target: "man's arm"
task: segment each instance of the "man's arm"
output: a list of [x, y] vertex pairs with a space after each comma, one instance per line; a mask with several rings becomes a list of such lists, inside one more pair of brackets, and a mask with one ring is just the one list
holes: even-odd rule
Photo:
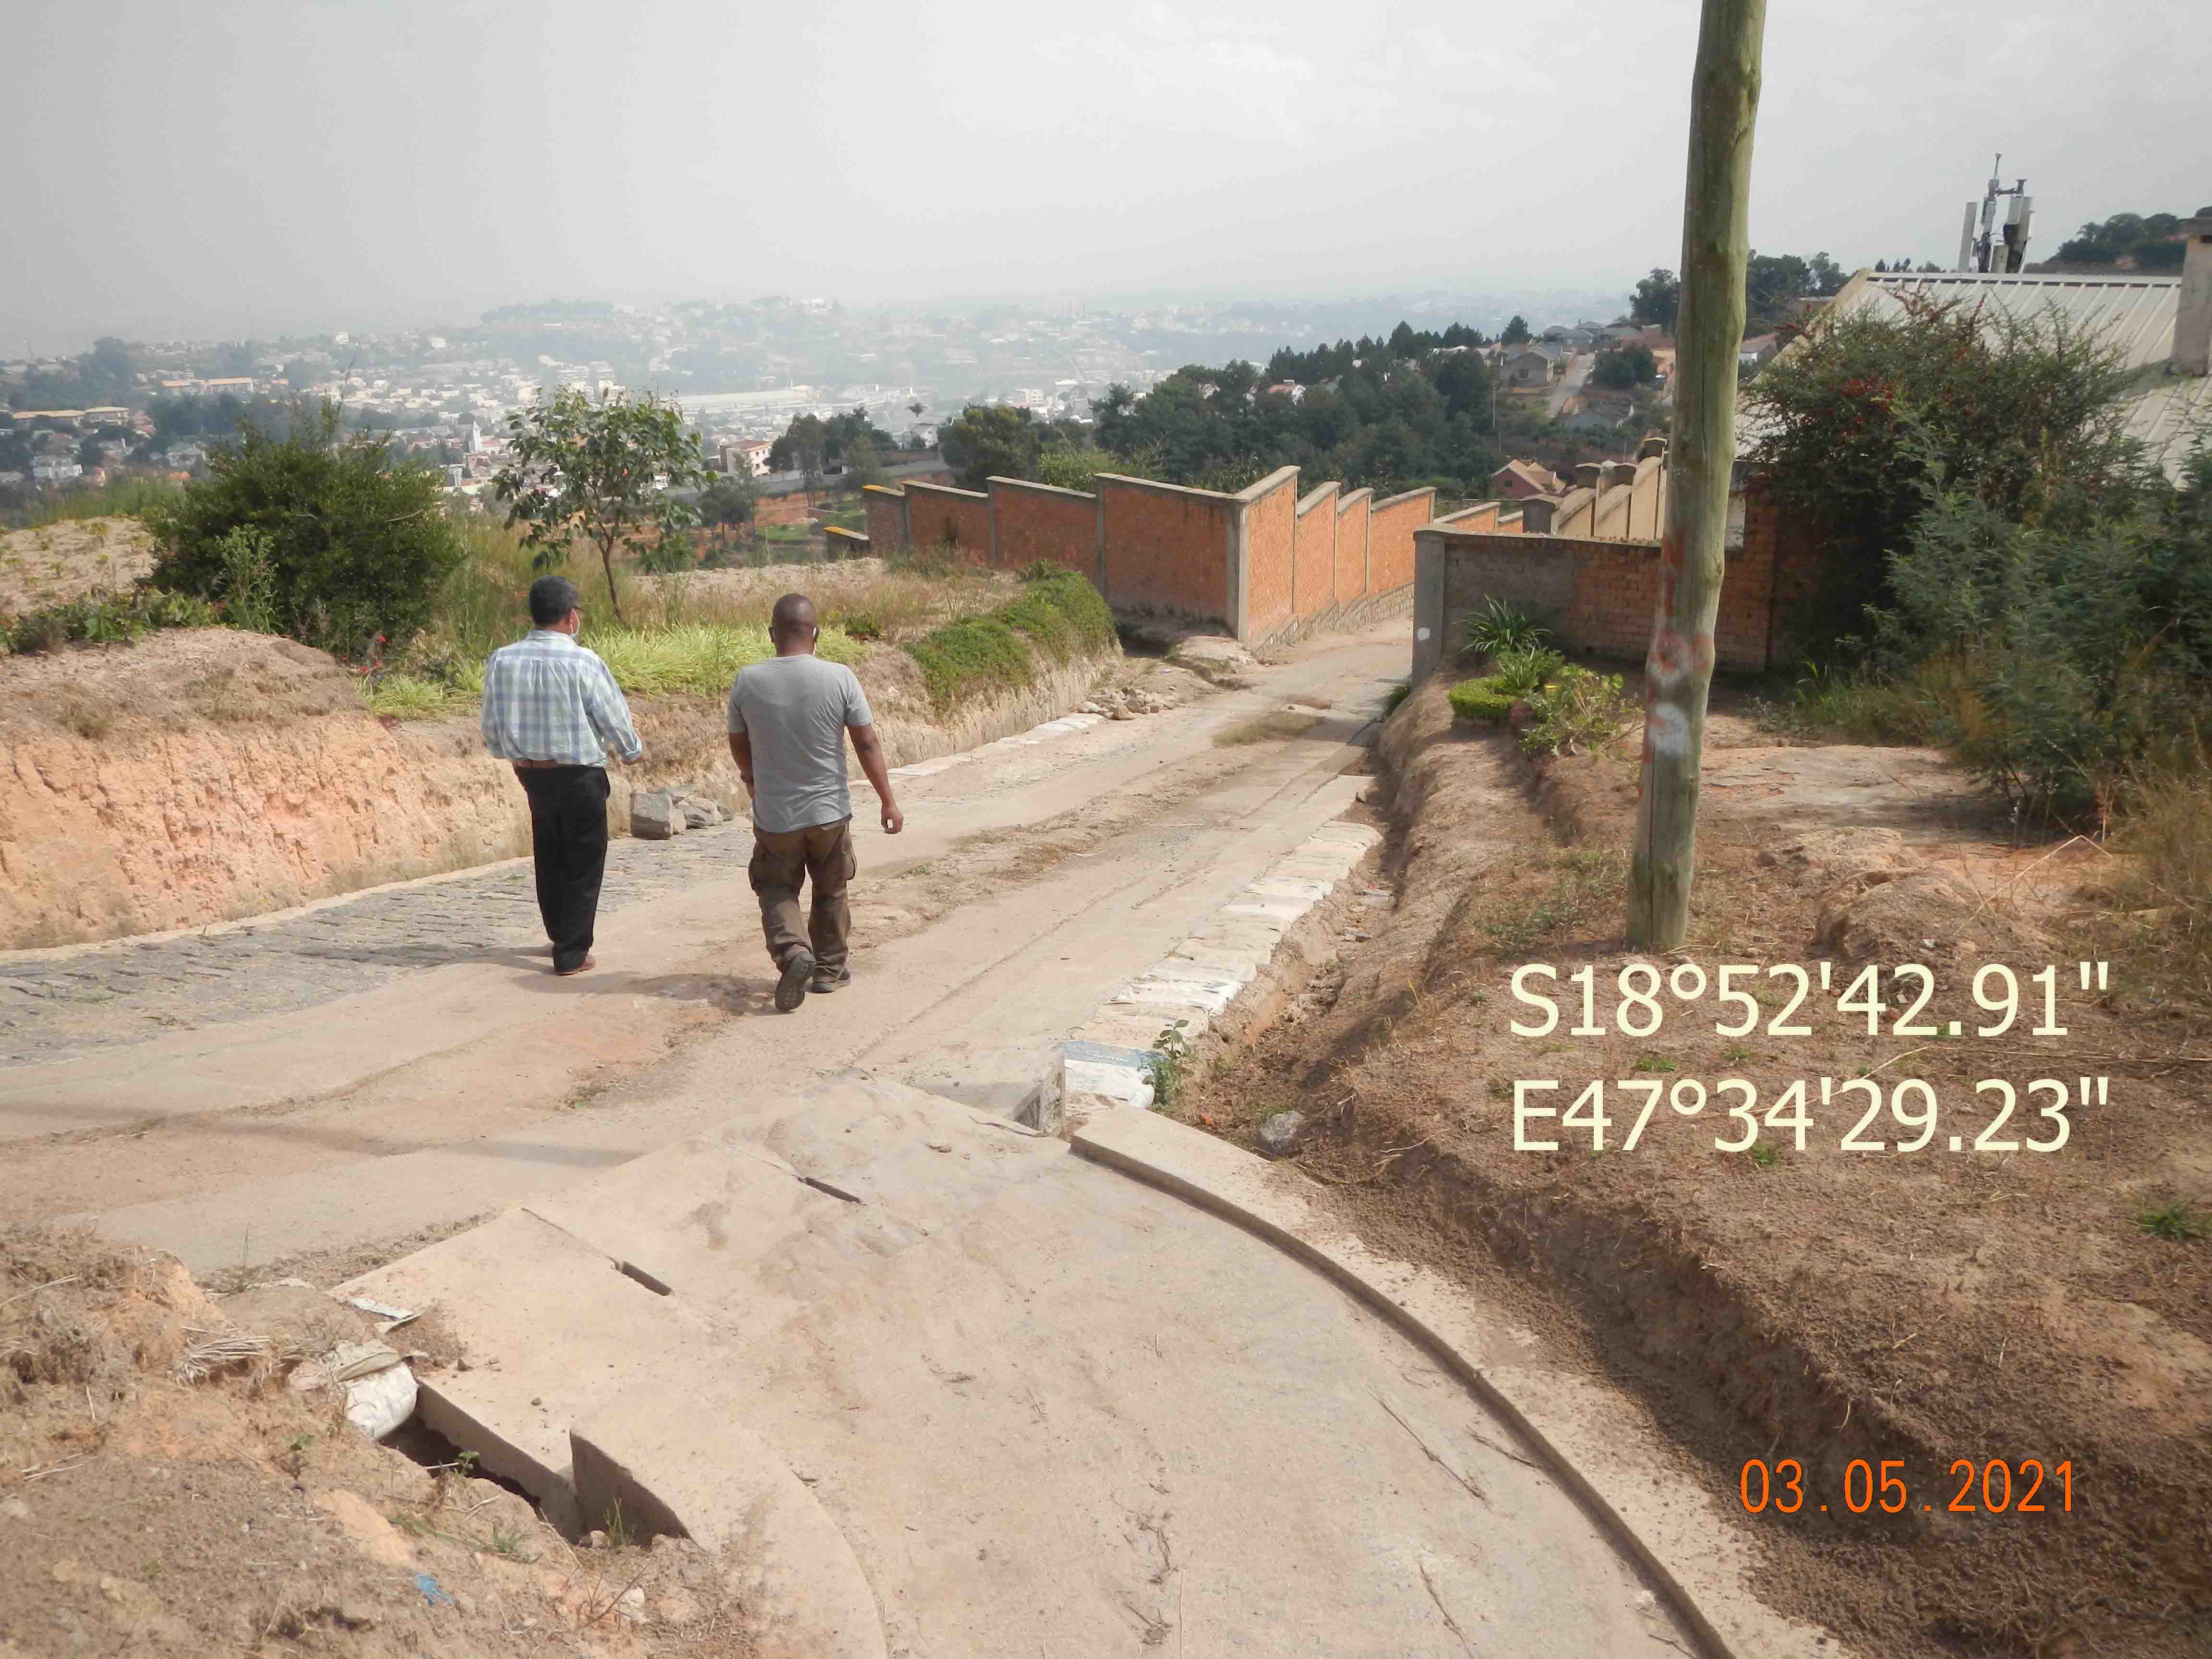
[[585, 676], [584, 702], [586, 714], [603, 743], [616, 750], [626, 763], [635, 763], [642, 757], [642, 744], [635, 733], [626, 701], [605, 663], [593, 660], [596, 672]]
[[754, 784], [753, 763], [749, 732], [733, 731], [727, 733], [729, 750], [749, 793], [753, 793]]
[[895, 801], [879, 738], [872, 724], [848, 726], [848, 729], [864, 773], [879, 799], [882, 826], [886, 834], [896, 835], [903, 829], [903, 817]]

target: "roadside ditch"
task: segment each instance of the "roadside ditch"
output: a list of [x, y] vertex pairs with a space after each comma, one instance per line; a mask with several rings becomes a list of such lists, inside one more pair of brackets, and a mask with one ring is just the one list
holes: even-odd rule
[[[1510, 732], [1455, 726], [1440, 684], [1431, 684], [1388, 723], [1376, 753], [1391, 908], [1339, 927], [1242, 1043], [1202, 1053], [1164, 1109], [1248, 1146], [1278, 1113], [1303, 1115], [1302, 1166], [1371, 1249], [1438, 1268], [1514, 1310], [1557, 1349], [1632, 1390], [1707, 1469], [1762, 1562], [1753, 1583], [1777, 1610], [1823, 1625], [1868, 1654], [2191, 1655], [2208, 1652], [2212, 1348], [2204, 1249], [2155, 1235], [2142, 1220], [2177, 1181], [2203, 1180], [2207, 1106], [2186, 1064], [2187, 1032], [2126, 993], [2065, 1003], [2066, 1036], [1915, 1043], [1811, 1004], [1806, 1036], [1771, 1036], [1788, 999], [1762, 975], [1754, 1031], [1734, 1041], [1716, 1034], [1711, 1011], [1669, 1004], [1658, 1032], [1630, 1037], [1610, 1023], [1626, 952], [1619, 932], [1635, 791], [1632, 749], [1532, 761]], [[1971, 879], [1988, 836], [1954, 801], [1828, 788], [1858, 755], [1779, 749], [1723, 714], [1710, 755], [1691, 942], [1676, 963], [1931, 963], [1935, 1020], [1988, 1021], [1966, 994], [1978, 964], [2008, 962], [2021, 979], [2070, 953], [2044, 917]], [[1743, 1155], [1713, 1149], [1738, 1128], [1716, 1104], [1694, 1119], [1663, 1103], [1632, 1152], [1634, 1095], [1614, 1089], [1603, 1152], [1559, 1118], [1534, 1121], [1559, 1151], [1515, 1151], [1515, 1079], [1559, 1079], [1542, 1102], [1562, 1112], [1595, 1079], [1677, 1085], [1741, 1077], [1773, 1103], [1796, 1079], [1925, 1080], [1966, 1139], [1984, 1127], [1976, 1081], [2106, 1076], [2106, 1093], [2070, 1108], [2069, 1144], [2054, 1154], [1840, 1150], [1860, 1113], [1814, 1102], [1803, 1152], [1790, 1128], [1764, 1123]], [[1535, 1011], [1510, 994], [1512, 970], [1532, 961], [1556, 967], [1563, 1018], [1539, 1038], [1509, 1030]], [[1608, 1034], [1574, 1038], [1575, 969], [1592, 968]], [[1909, 1126], [1888, 1116], [1866, 1133], [1896, 1146]], [[2014, 1132], [2040, 1139], [2049, 1126], [2028, 1108]]]

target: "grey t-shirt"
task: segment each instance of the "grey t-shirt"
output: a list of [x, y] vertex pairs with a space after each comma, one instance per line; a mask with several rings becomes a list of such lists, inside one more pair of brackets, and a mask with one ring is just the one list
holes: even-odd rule
[[845, 728], [873, 724], [862, 688], [851, 670], [808, 653], [767, 659], [740, 670], [729, 693], [726, 709], [728, 732], [749, 733], [754, 765], [753, 820], [757, 828], [774, 834], [837, 822], [852, 815], [845, 757]]

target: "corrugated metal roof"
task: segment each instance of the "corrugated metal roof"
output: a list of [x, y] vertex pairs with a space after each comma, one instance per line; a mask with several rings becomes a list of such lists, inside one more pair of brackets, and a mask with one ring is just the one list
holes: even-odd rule
[[[2165, 367], [2172, 349], [2181, 279], [2128, 273], [2108, 275], [2018, 275], [1967, 272], [1861, 272], [1856, 274], [1826, 309], [1832, 315], [1866, 311], [1899, 315], [1905, 293], [1990, 307], [2024, 321], [2055, 311], [2118, 349], [2130, 374], [2127, 428], [2173, 477], [2200, 434], [2212, 428], [2212, 377], [2172, 374]], [[1740, 428], [1740, 439], [1752, 435]]]

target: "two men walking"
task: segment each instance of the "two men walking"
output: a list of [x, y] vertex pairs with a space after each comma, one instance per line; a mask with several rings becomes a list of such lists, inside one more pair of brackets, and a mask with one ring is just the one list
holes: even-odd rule
[[[776, 655], [739, 672], [726, 700], [728, 748], [753, 799], [754, 848], [747, 874], [760, 903], [766, 945], [779, 973], [774, 1003], [782, 1012], [796, 1010], [809, 991], [827, 994], [850, 982], [848, 884], [856, 872], [844, 746], [848, 733], [880, 805], [882, 828], [894, 836], [903, 828], [866, 696], [852, 671], [815, 656], [820, 629], [811, 600], [789, 593], [775, 602], [769, 629]], [[643, 754], [625, 701], [601, 659], [574, 639], [581, 620], [574, 585], [550, 575], [533, 583], [529, 599], [533, 630], [522, 641], [494, 652], [487, 665], [481, 726], [488, 750], [512, 763], [530, 801], [538, 899], [557, 975], [570, 975], [593, 967], [591, 948], [606, 851], [607, 750], [633, 763]], [[799, 890], [811, 884], [811, 906], [802, 930]]]

